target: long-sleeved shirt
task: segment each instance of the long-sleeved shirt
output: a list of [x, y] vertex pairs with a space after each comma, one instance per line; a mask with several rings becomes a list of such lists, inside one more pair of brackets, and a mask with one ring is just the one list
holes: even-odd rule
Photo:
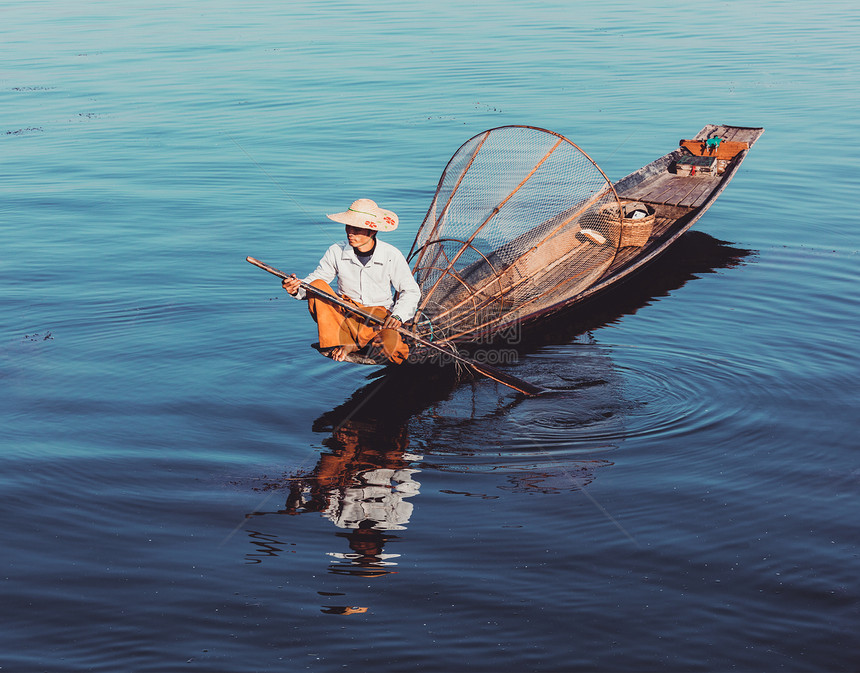
[[[309, 283], [317, 278], [331, 284], [336, 278], [339, 292], [364, 306], [383, 306], [404, 321], [410, 320], [415, 314], [420, 297], [420, 289], [413, 277], [404, 256], [396, 247], [383, 241], [377, 240], [373, 256], [366, 266], [361, 264], [351, 246], [346, 241], [334, 244], [328, 249], [313, 272], [302, 280]], [[300, 299], [307, 297], [304, 289], [300, 288], [295, 296]], [[398, 294], [395, 302], [392, 290]]]

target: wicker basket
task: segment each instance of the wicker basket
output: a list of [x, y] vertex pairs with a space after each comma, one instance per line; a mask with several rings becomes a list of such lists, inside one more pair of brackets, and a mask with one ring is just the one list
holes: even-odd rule
[[[652, 206], [639, 202], [623, 201], [622, 205], [624, 216], [622, 220], [619, 247], [640, 247], [645, 245], [649, 239], [655, 222], [655, 210]], [[643, 217], [631, 217], [635, 211], [644, 211], [648, 213]]]

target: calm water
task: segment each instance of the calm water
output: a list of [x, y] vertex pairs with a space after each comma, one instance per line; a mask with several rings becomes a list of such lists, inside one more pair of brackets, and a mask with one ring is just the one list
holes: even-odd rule
[[[853, 3], [532, 2], [246, 2], [63, 2], [0, 3], [0, 409], [3, 431], [0, 670], [7, 671], [294, 671], [855, 670], [860, 659], [858, 388], [858, 64], [859, 18]], [[461, 381], [413, 371], [379, 377], [376, 369], [331, 363], [308, 348], [316, 333], [302, 305], [287, 299], [275, 279], [243, 262], [251, 254], [288, 271], [306, 273], [341, 232], [322, 217], [365, 195], [399, 212], [402, 226], [386, 239], [407, 250], [446, 161], [462, 142], [483, 129], [514, 122], [551, 128], [578, 143], [615, 180], [668, 151], [709, 122], [766, 127], [766, 131], [723, 196], [670, 255], [592, 315], [567, 315], [532, 335], [512, 373], [555, 390], [546, 398], [522, 399], [487, 380]]]

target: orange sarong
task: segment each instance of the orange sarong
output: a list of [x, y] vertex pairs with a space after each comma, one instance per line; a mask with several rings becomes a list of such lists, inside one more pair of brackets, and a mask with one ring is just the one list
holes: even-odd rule
[[[362, 348], [373, 341], [391, 362], [399, 364], [408, 357], [409, 349], [397, 331], [392, 329], [381, 329], [377, 326], [369, 324], [362, 319], [343, 308], [311, 293], [308, 293], [308, 309], [318, 327], [320, 349], [327, 349], [345, 345], [355, 345]], [[381, 306], [364, 306], [346, 297], [340, 297], [345, 301], [368, 313], [383, 319], [389, 315], [389, 311]], [[313, 286], [332, 295], [337, 295], [325, 281], [317, 279], [310, 282]]]

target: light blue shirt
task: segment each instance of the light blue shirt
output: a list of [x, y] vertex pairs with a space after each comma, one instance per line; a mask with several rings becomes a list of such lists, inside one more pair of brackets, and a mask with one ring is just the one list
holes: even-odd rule
[[[338, 292], [365, 306], [383, 306], [403, 321], [407, 321], [414, 316], [421, 295], [419, 286], [414, 279], [403, 254], [394, 246], [377, 239], [374, 254], [366, 266], [361, 264], [351, 246], [346, 241], [333, 244], [326, 252], [315, 270], [302, 280], [308, 283], [318, 278], [330, 284], [336, 279]], [[301, 287], [295, 296], [299, 299], [305, 299], [306, 293]], [[397, 300], [392, 296], [393, 292], [397, 292]]]

